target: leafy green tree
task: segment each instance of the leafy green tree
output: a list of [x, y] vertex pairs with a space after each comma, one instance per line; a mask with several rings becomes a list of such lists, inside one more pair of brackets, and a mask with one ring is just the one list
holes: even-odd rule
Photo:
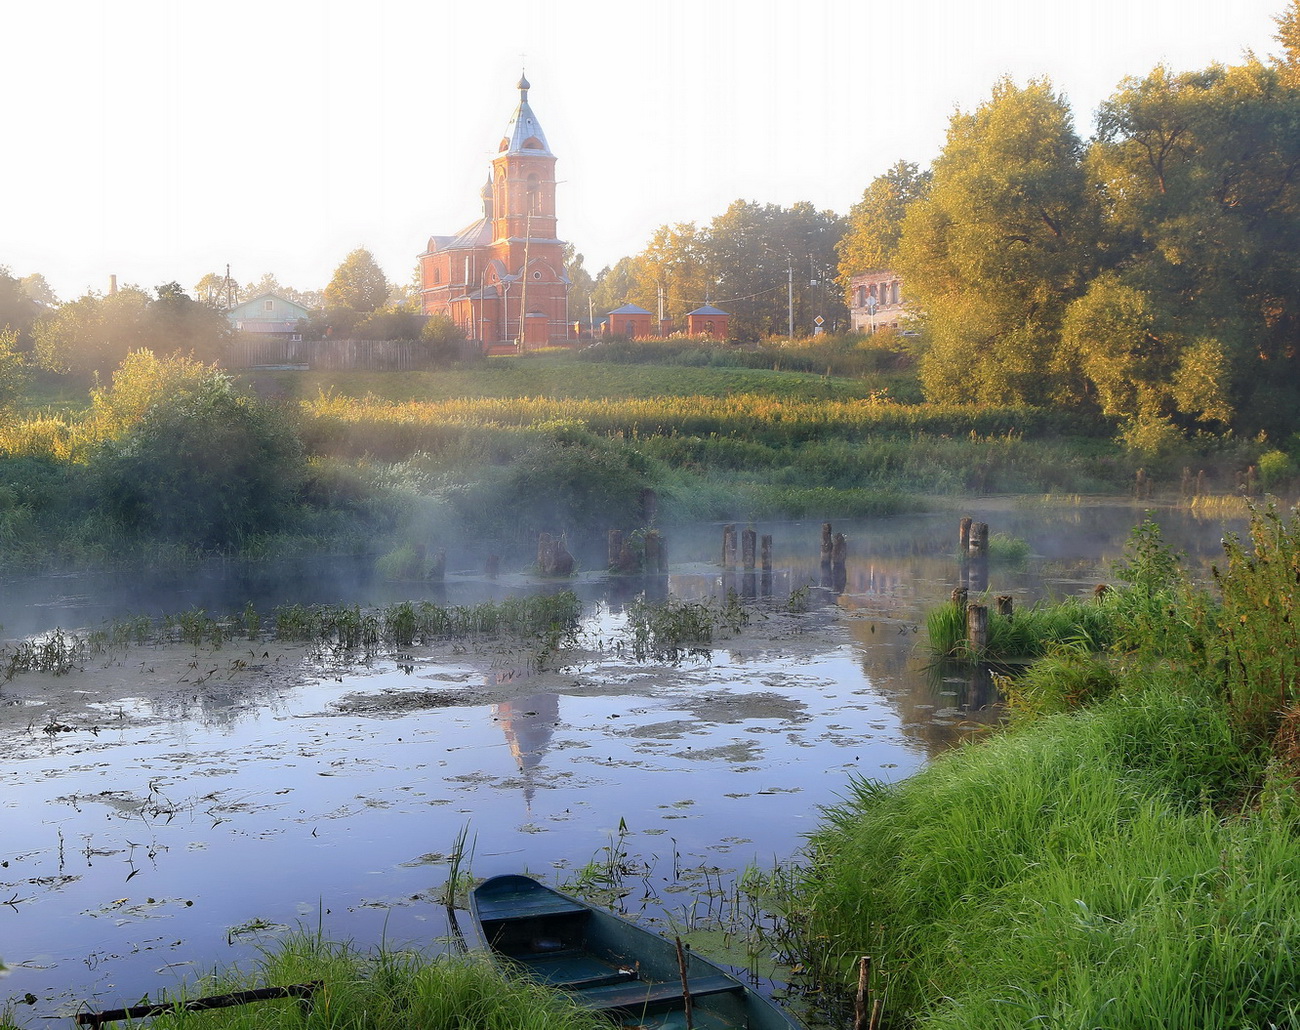
[[703, 304], [712, 293], [712, 276], [708, 266], [707, 237], [692, 223], [680, 223], [674, 226], [660, 225], [636, 260], [636, 302], [657, 316], [662, 295], [664, 318], [674, 320], [684, 329], [686, 313]]
[[628, 302], [637, 303], [633, 298], [640, 296], [640, 284], [641, 276], [638, 266], [638, 259], [634, 257], [623, 257], [612, 267], [608, 266], [602, 269], [596, 279], [592, 294], [592, 304], [595, 316], [598, 322], [604, 315]]
[[590, 309], [594, 313], [594, 296], [595, 281], [584, 266], [584, 256], [577, 252], [573, 244], [567, 242], [564, 247], [564, 261], [565, 273], [569, 280], [568, 303], [568, 316], [570, 321], [586, 321]]
[[8, 408], [15, 400], [21, 396], [28, 380], [28, 371], [22, 355], [18, 349], [18, 331], [11, 328], [0, 328], [0, 411]]
[[930, 171], [920, 171], [916, 164], [901, 160], [885, 173], [875, 178], [864, 192], [862, 197], [850, 210], [844, 235], [837, 246], [839, 280], [842, 289], [847, 291], [851, 277], [875, 270], [887, 270], [893, 267], [902, 231], [903, 220], [909, 206], [927, 193], [931, 177]]
[[23, 293], [32, 301], [46, 308], [56, 307], [59, 302], [58, 298], [53, 289], [43, 275], [38, 272], [27, 275], [20, 280], [20, 285]]
[[732, 313], [731, 332], [736, 338], [746, 340], [786, 335], [790, 313], [789, 294], [793, 282], [795, 332], [811, 333], [814, 317], [821, 315], [829, 329], [843, 321], [847, 314], [842, 297], [832, 283], [837, 263], [836, 247], [844, 232], [844, 220], [830, 211], [818, 211], [809, 202], [798, 202], [787, 209], [774, 204], [763, 205], [738, 200], [711, 222], [702, 248], [704, 265], [710, 269], [718, 284], [711, 301]]
[[143, 313], [140, 328], [140, 340], [142, 345], [161, 353], [179, 352], [192, 354], [203, 361], [217, 361], [223, 356], [231, 335], [231, 327], [224, 314], [208, 305], [194, 302], [177, 283], [173, 282], [157, 287], [155, 300], [148, 304]]
[[41, 304], [34, 299], [23, 285], [26, 280], [19, 280], [11, 275], [8, 268], [0, 265], [0, 330], [11, 329], [16, 333], [16, 346], [23, 348], [28, 344], [32, 327], [41, 311]]
[[148, 295], [137, 286], [125, 286], [105, 297], [89, 294], [65, 304], [37, 320], [33, 326], [34, 354], [37, 366], [52, 371], [88, 377], [96, 375], [106, 378], [128, 353], [144, 344], [143, 324], [145, 311], [150, 303]]
[[1175, 74], [1160, 66], [1142, 79], [1127, 79], [1101, 109], [1088, 163], [1103, 186], [1106, 249], [1126, 281], [1139, 287], [1167, 330], [1160, 337], [1169, 351], [1158, 366], [1163, 377], [1177, 369], [1177, 377], [1143, 381], [1148, 394], [1162, 394], [1186, 419], [1233, 417], [1236, 427], [1252, 434], [1262, 428], [1282, 436], [1296, 426], [1300, 392], [1300, 194], [1300, 92], [1283, 65], [1268, 66], [1252, 58], [1242, 65]]
[[1061, 394], [1070, 374], [1060, 363], [1057, 344], [1064, 307], [1084, 290], [1093, 270], [1098, 233], [1096, 210], [1081, 162], [1081, 147], [1065, 102], [1044, 79], [1020, 87], [1006, 78], [996, 83], [991, 97], [972, 114], [957, 113], [951, 121], [944, 149], [935, 163], [929, 193], [908, 205], [895, 266], [927, 317], [932, 345], [923, 362], [921, 376], [927, 398], [938, 401], [997, 403], [1044, 403]]
[[383, 306], [387, 301], [389, 294], [389, 283], [372, 254], [366, 248], [357, 248], [349, 254], [336, 270], [324, 293], [326, 305], [332, 308], [343, 308], [361, 312], [371, 312]]
[[223, 311], [239, 302], [241, 291], [238, 285], [224, 275], [212, 271], [203, 275], [194, 287], [194, 295], [199, 302], [213, 308]]

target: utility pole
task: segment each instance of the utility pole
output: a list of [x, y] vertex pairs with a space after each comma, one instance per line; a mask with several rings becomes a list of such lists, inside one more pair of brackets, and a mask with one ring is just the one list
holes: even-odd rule
[[788, 338], [792, 343], [794, 336], [793, 292], [793, 265], [792, 258], [788, 258]]

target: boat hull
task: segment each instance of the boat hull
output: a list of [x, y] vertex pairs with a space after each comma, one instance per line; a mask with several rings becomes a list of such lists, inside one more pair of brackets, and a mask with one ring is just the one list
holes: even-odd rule
[[698, 1030], [797, 1030], [798, 1024], [770, 1001], [753, 991], [724, 968], [686, 949], [680, 957], [675, 944], [626, 920], [554, 890], [524, 875], [491, 877], [471, 893], [471, 912], [492, 954], [506, 971], [565, 991], [578, 1004], [607, 1014], [618, 1024], [631, 1027], [686, 1028], [687, 990], [689, 988], [690, 1024]]

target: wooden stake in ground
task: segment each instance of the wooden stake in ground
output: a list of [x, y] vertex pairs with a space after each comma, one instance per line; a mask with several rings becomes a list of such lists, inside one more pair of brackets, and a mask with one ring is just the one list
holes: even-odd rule
[[868, 1018], [867, 1001], [869, 994], [869, 986], [871, 966], [871, 956], [862, 956], [859, 962], [859, 974], [858, 985], [855, 1000], [855, 1009], [854, 1030], [868, 1030]]

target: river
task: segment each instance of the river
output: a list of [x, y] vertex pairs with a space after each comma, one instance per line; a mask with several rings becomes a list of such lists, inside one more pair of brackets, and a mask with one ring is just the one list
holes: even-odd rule
[[[626, 905], [684, 925], [708, 916], [739, 869], [789, 860], [852, 775], [897, 780], [956, 742], [986, 733], [999, 719], [991, 687], [977, 676], [937, 674], [924, 652], [924, 617], [958, 583], [957, 513], [838, 523], [849, 544], [844, 591], [820, 587], [820, 522], [755, 525], [774, 539], [771, 587], [720, 569], [721, 526], [668, 532], [670, 575], [652, 582], [588, 571], [566, 583], [584, 602], [582, 645], [545, 660], [517, 642], [463, 641], [355, 657], [255, 641], [110, 647], [63, 676], [24, 672], [0, 687], [0, 990], [21, 1026], [158, 996], [219, 967], [248, 962], [273, 935], [300, 926], [357, 942], [432, 945], [449, 931], [438, 898], [457, 837], [467, 833], [473, 875], [528, 871], [558, 883], [614, 872], [626, 880]], [[369, 561], [325, 559], [263, 564], [215, 563], [181, 574], [127, 572], [9, 577], [0, 607], [4, 638], [93, 629], [110, 620], [203, 608], [214, 615], [291, 603], [385, 604], [410, 598], [460, 605], [558, 586], [509, 569], [489, 579], [479, 555], [451, 556], [444, 584], [382, 582]], [[988, 586], [1022, 604], [1086, 592], [1107, 579], [1143, 509], [1125, 504], [1056, 505], [974, 504], [968, 513], [1030, 546], [1023, 563], [991, 566]], [[745, 627], [673, 662], [637, 662], [623, 646], [627, 604], [645, 591], [698, 602], [737, 591], [751, 617]], [[1165, 537], [1199, 568], [1219, 554], [1220, 521], [1161, 511]]]

